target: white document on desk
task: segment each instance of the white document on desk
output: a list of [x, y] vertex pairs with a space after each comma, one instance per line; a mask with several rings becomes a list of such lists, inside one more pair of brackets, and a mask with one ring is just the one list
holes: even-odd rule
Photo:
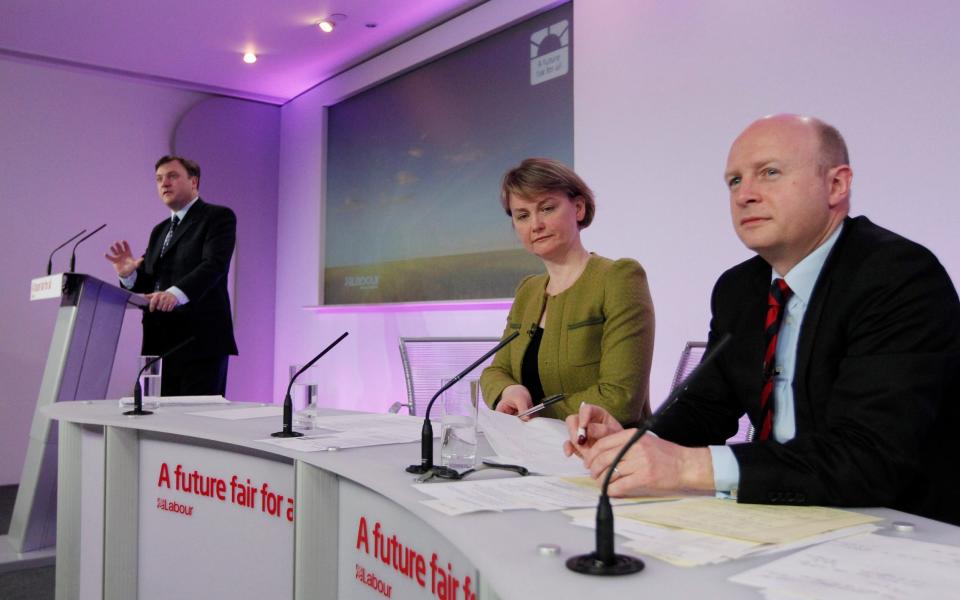
[[765, 565], [731, 577], [730, 581], [754, 587], [775, 590], [802, 598], [827, 598], [845, 600], [940, 599], [955, 598], [960, 587], [960, 547], [917, 541], [902, 536], [894, 537], [868, 534], [833, 541], [809, 548]]
[[[258, 441], [302, 452], [314, 452], [335, 449], [341, 449], [414, 442], [421, 439], [423, 422], [421, 418], [398, 415], [374, 413], [361, 413], [361, 414], [318, 416], [314, 419], [314, 430], [304, 430], [304, 436], [295, 438], [265, 438]], [[435, 428], [434, 437], [439, 433]]]
[[[526, 509], [546, 511], [595, 506], [598, 500], [598, 489], [563, 477], [551, 476], [529, 476], [479, 480], [414, 484], [414, 488], [436, 499], [423, 501], [427, 506], [450, 515], [482, 511], [496, 511]], [[636, 501], [631, 499], [620, 499], [611, 501], [616, 504]]]
[[496, 462], [522, 465], [534, 473], [545, 475], [583, 475], [589, 473], [578, 456], [566, 457], [563, 453], [563, 442], [569, 438], [565, 422], [559, 420], [542, 417], [538, 417], [525, 422], [513, 415], [492, 411], [484, 403], [478, 406], [480, 429], [496, 453]]
[[[160, 396], [158, 400], [159, 406], [174, 406], [197, 405], [222, 404], [229, 404], [230, 402], [220, 395], [205, 395], [201, 396]], [[134, 399], [131, 397], [124, 397], [120, 399], [120, 406], [130, 406], [134, 404]]]
[[282, 416], [282, 406], [271, 405], [269, 406], [256, 406], [248, 408], [233, 408], [192, 412], [186, 414], [228, 420], [239, 420], [270, 417], [277, 417]]

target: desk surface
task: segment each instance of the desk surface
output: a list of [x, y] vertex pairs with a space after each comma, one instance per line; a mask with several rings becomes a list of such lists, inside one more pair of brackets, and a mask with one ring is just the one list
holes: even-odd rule
[[[335, 452], [296, 452], [258, 441], [279, 428], [279, 418], [225, 420], [185, 414], [218, 408], [214, 406], [164, 407], [147, 417], [125, 417], [115, 401], [58, 403], [43, 410], [49, 417], [74, 423], [127, 428], [215, 442], [297, 460], [319, 467], [374, 491], [400, 505], [458, 548], [474, 565], [501, 598], [580, 598], [635, 597], [638, 592], [666, 598], [738, 598], [761, 597], [757, 590], [728, 582], [728, 577], [778, 558], [781, 554], [692, 568], [676, 567], [653, 558], [643, 557], [647, 568], [639, 574], [608, 578], [589, 577], [568, 571], [564, 564], [568, 557], [594, 549], [594, 531], [569, 524], [569, 518], [559, 512], [511, 511], [500, 513], [478, 513], [452, 517], [440, 514], [419, 502], [428, 498], [410, 486], [414, 477], [403, 470], [406, 465], [419, 461], [419, 443], [346, 449]], [[884, 508], [866, 508], [858, 512], [880, 516], [881, 535], [910, 535], [917, 540], [960, 545], [960, 527]], [[896, 534], [888, 527], [892, 521], [908, 521], [916, 526], [911, 534]], [[562, 551], [556, 556], [540, 556], [536, 548], [542, 543], [558, 544]], [[338, 411], [320, 411], [324, 414], [342, 414]], [[246, 408], [250, 404], [234, 404]]]

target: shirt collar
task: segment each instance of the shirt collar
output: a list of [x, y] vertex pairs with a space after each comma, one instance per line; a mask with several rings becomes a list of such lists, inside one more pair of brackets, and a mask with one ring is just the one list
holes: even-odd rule
[[195, 196], [188, 204], [178, 211], [171, 211], [171, 219], [176, 216], [182, 222], [189, 209], [190, 209], [199, 198], [199, 196]]
[[842, 222], [828, 239], [796, 265], [784, 276], [779, 275], [776, 270], [772, 270], [772, 279], [783, 277], [796, 297], [806, 305], [808, 304], [818, 277], [831, 250], [834, 246], [843, 228]]

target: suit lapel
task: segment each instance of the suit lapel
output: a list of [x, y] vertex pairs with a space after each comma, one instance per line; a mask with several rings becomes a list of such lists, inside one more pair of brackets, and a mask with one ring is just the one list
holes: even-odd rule
[[759, 416], [761, 388], [763, 380], [763, 371], [764, 339], [763, 334], [767, 308], [768, 291], [770, 286], [771, 276], [770, 266], [760, 259], [761, 266], [750, 280], [750, 290], [747, 296], [747, 301], [744, 307], [744, 322], [747, 330], [743, 335], [746, 344], [744, 350], [749, 358], [747, 362], [751, 373], [749, 377], [750, 384], [747, 393], [749, 412]]
[[813, 354], [821, 327], [821, 322], [825, 308], [829, 303], [830, 294], [843, 254], [842, 249], [852, 230], [856, 228], [854, 221], [848, 217], [844, 223], [844, 228], [826, 260], [814, 286], [812, 297], [804, 315], [797, 346], [794, 382], [795, 395], [794, 402], [798, 428], [801, 422], [812, 423], [814, 418], [814, 406], [808, 392], [807, 380]]

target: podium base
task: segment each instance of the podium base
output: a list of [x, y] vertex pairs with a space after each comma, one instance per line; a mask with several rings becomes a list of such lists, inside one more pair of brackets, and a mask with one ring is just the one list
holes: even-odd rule
[[122, 413], [123, 415], [132, 416], [142, 416], [154, 414], [152, 411], [143, 410], [142, 408], [136, 408]]

